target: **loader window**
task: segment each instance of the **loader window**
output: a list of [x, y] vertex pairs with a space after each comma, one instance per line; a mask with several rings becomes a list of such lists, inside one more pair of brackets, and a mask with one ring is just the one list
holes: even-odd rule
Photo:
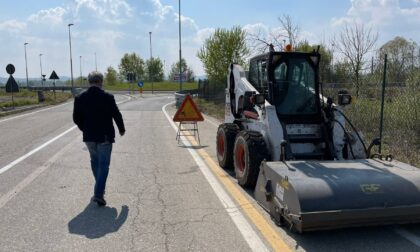
[[277, 112], [282, 115], [310, 115], [318, 113], [317, 102], [316, 104], [315, 79], [315, 73], [311, 64], [304, 58], [292, 58], [283, 62], [282, 62], [275, 67], [274, 72], [274, 77], [275, 81], [274, 86], [274, 98]]

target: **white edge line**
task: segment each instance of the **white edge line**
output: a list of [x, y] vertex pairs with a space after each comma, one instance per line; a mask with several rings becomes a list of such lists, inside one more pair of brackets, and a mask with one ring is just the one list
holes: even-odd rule
[[46, 111], [51, 109], [56, 108], [72, 103], [74, 101], [70, 101], [59, 105], [53, 106], [43, 109], [37, 110], [32, 112], [26, 113], [19, 115], [8, 118], [1, 120], [0, 119], [0, 123], [7, 121], [8, 121], [19, 118], [31, 115], [41, 112]]
[[7, 165], [1, 168], [0, 169], [0, 174], [1, 174], [7, 171], [27, 158], [40, 150], [44, 148], [50, 144], [68, 133], [77, 127], [78, 126], [73, 126], [62, 133], [53, 138], [41, 145], [22, 156], [17, 159], [13, 161]]
[[[209, 183], [215, 193], [231, 218], [242, 235], [245, 240], [248, 244], [252, 251], [269, 251], [267, 247], [258, 235], [244, 216], [238, 209], [231, 198], [213, 174], [200, 156], [197, 151], [191, 148], [187, 148], [193, 158], [199, 167], [202, 173]], [[162, 111], [165, 115], [170, 124], [175, 131], [177, 131], [177, 127], [170, 117], [166, 111], [166, 107], [175, 102], [170, 102], [162, 107]], [[182, 142], [186, 146], [192, 146], [184, 137], [180, 137]]]
[[393, 228], [394, 232], [416, 245], [418, 247], [420, 247], [420, 237], [405, 229], [401, 228]]
[[25, 178], [18, 184], [12, 189], [8, 192], [0, 197], [0, 208], [1, 208], [22, 191], [33, 181], [46, 170], [60, 157], [72, 147], [73, 143], [78, 139], [74, 139], [73, 141], [68, 144], [54, 155], [41, 166], [36, 169], [29, 175]]
[[207, 121], [211, 124], [216, 127], [219, 127], [219, 124], [214, 122], [208, 118], [209, 117], [205, 115], [204, 117], [206, 121]]
[[[68, 129], [62, 133], [53, 138], [22, 156], [3, 167], [0, 168], [0, 175], [7, 171], [13, 167], [26, 159], [40, 150], [44, 148], [55, 141], [62, 137], [76, 128], [78, 126], [72, 126], [72, 127]], [[131, 97], [127, 96], [125, 96], [129, 98], [128, 99], [117, 103], [118, 104], [131, 100]]]

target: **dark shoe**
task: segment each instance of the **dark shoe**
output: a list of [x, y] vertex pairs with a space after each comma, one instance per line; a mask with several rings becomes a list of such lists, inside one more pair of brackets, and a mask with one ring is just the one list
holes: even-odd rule
[[107, 204], [104, 198], [102, 196], [102, 198], [94, 196], [92, 199], [93, 202], [95, 202], [100, 206], [105, 206]]

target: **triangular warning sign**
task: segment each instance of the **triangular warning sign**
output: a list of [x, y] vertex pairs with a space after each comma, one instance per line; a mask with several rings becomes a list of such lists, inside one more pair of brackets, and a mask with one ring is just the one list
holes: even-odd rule
[[49, 79], [55, 80], [59, 79], [59, 78], [55, 71], [53, 69], [53, 71], [50, 76]]
[[192, 99], [190, 95], [187, 95], [184, 100], [180, 107], [174, 116], [173, 120], [174, 122], [193, 121], [204, 121], [204, 119], [201, 113]]

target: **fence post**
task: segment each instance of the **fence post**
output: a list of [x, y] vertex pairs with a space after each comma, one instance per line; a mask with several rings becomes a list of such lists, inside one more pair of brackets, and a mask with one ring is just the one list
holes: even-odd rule
[[383, 124], [384, 108], [385, 90], [386, 80], [387, 62], [387, 54], [385, 54], [384, 63], [383, 81], [382, 86], [382, 95], [381, 106], [380, 125], [380, 134], [379, 139], [380, 137], [379, 150], [379, 154], [381, 154], [382, 146], [382, 142]]

